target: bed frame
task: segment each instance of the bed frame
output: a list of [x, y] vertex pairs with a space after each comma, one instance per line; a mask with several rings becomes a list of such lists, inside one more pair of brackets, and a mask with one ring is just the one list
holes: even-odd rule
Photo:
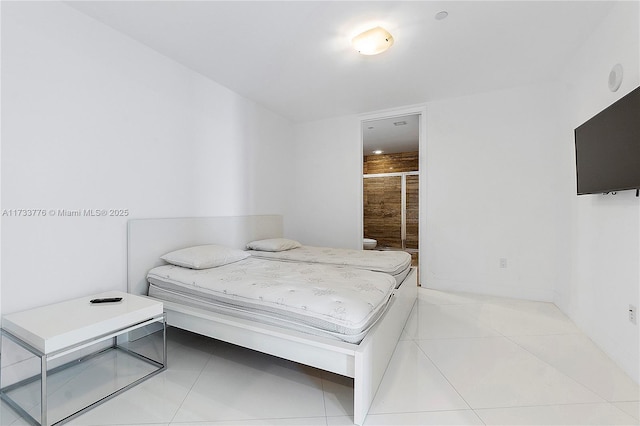
[[[258, 323], [179, 304], [163, 301], [168, 325], [187, 330], [244, 347], [349, 377], [354, 378], [354, 424], [362, 425], [413, 306], [417, 297], [417, 284], [416, 271], [412, 270], [392, 297], [389, 308], [359, 344], [352, 344]], [[160, 256], [170, 251], [200, 244], [218, 244], [236, 248], [244, 248], [247, 242], [258, 239], [280, 237], [283, 233], [283, 218], [277, 215], [247, 216], [192, 218], [149, 219], [129, 220], [128, 226], [128, 293], [146, 296], [148, 286], [145, 275], [151, 268], [164, 264]]]

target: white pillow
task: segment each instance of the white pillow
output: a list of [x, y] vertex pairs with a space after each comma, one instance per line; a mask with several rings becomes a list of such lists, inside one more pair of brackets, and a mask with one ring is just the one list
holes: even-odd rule
[[161, 259], [171, 264], [194, 269], [204, 269], [216, 267], [239, 261], [251, 256], [248, 252], [242, 250], [216, 245], [200, 245], [178, 250], [162, 255]]
[[301, 244], [297, 241], [284, 238], [273, 238], [271, 239], [267, 239], [254, 241], [247, 244], [247, 248], [254, 250], [257, 250], [273, 252], [283, 251], [301, 247]]

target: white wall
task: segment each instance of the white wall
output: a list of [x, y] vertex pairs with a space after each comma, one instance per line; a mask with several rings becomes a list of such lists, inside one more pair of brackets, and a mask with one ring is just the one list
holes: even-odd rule
[[[559, 155], [562, 151], [558, 113], [554, 108], [557, 88], [547, 84], [429, 103], [427, 107], [426, 189], [426, 233], [423, 284], [429, 287], [552, 301], [554, 284], [560, 279], [568, 279], [569, 243], [568, 214], [570, 183], [558, 184], [564, 165]], [[361, 231], [361, 173], [360, 116], [347, 116], [294, 125], [294, 151], [296, 177], [293, 181], [285, 226], [287, 235], [307, 243], [359, 248]], [[499, 269], [499, 260], [502, 256], [507, 259], [507, 269]]]
[[[635, 197], [635, 191], [624, 191], [614, 195], [587, 195], [571, 197], [571, 247], [570, 280], [560, 281], [555, 289], [554, 302], [565, 312], [613, 359], [637, 382], [639, 381], [640, 352], [640, 327], [628, 321], [628, 304], [639, 306], [640, 270], [640, 199]], [[622, 2], [617, 4], [605, 21], [576, 54], [563, 76], [567, 84], [566, 99], [565, 157], [575, 165], [572, 130], [624, 95], [640, 85], [640, 10], [638, 2]], [[624, 66], [624, 80], [619, 90], [613, 94], [608, 88], [608, 73], [617, 62]], [[572, 193], [576, 194], [575, 177], [570, 173], [565, 179], [572, 181]]]
[[[546, 301], [552, 300], [554, 283], [563, 276], [563, 267], [568, 261], [566, 218], [562, 211], [568, 209], [568, 185], [558, 184], [558, 178], [563, 167], [559, 154], [562, 148], [558, 135], [557, 112], [554, 107], [555, 89], [548, 84], [457, 98], [429, 103], [427, 111], [427, 201], [426, 258], [422, 266], [426, 267], [427, 281], [422, 284], [432, 288], [490, 294]], [[500, 268], [500, 258], [506, 258], [507, 268]]]
[[[2, 121], [0, 118], [0, 189], [2, 186], [2, 148]], [[0, 318], [2, 315], [2, 304], [1, 277], [0, 280]], [[2, 264], [1, 260], [2, 256], [2, 244], [0, 244], [0, 278], [2, 275]], [[1, 69], [1, 65], [0, 67], [0, 100], [2, 99], [2, 86]], [[0, 215], [0, 243], [2, 240], [2, 221]], [[2, 4], [0, 1], [0, 24], [2, 21]], [[2, 102], [0, 101], [0, 117], [2, 117]], [[2, 46], [2, 31], [0, 31], [0, 46]], [[1, 199], [0, 201], [0, 209], [2, 206]], [[0, 28], [1, 30], [1, 23]]]
[[[2, 209], [129, 209], [129, 217], [86, 217], [2, 218], [2, 313], [108, 289], [125, 289], [126, 267], [126, 219], [143, 217], [285, 213], [285, 234], [307, 243], [359, 248], [361, 231], [360, 118], [352, 116], [290, 126], [285, 120], [60, 3], [2, 2]], [[618, 5], [598, 33], [579, 51], [566, 75], [569, 87], [546, 84], [429, 103], [427, 110], [427, 264], [427, 286], [554, 301], [637, 380], [638, 331], [625, 320], [628, 303], [638, 304], [640, 216], [637, 199], [628, 193], [615, 197], [575, 196], [572, 128], [638, 84], [638, 2]], [[626, 79], [619, 94], [606, 91], [607, 73], [616, 61], [625, 64]], [[500, 257], [507, 258], [508, 268], [499, 269]]]
[[2, 217], [2, 313], [10, 312], [109, 289], [126, 290], [126, 223], [128, 218], [282, 213], [286, 192], [282, 189], [287, 177], [285, 163], [291, 128], [289, 122], [59, 2], [2, 2], [2, 209], [70, 209], [128, 209], [128, 217]]
[[[638, 381], [638, 328], [627, 321], [627, 304], [637, 305], [640, 279], [640, 213], [638, 200], [631, 191], [612, 196], [576, 196], [573, 129], [638, 84], [638, 2], [618, 2], [599, 30], [578, 52], [566, 72], [559, 67], [556, 82], [428, 103], [427, 108], [427, 181], [426, 260], [426, 286], [554, 302], [634, 379]], [[294, 170], [298, 173], [293, 183], [285, 228], [288, 235], [309, 242], [357, 248], [360, 230], [359, 165], [361, 159], [358, 117], [342, 117], [295, 126]], [[616, 95], [607, 91], [608, 72], [617, 61], [625, 66], [625, 83]], [[499, 258], [507, 258], [507, 269], [499, 268]]]
[[307, 244], [351, 248], [361, 248], [362, 220], [360, 216], [361, 207], [362, 165], [362, 151], [360, 139], [360, 119], [354, 115], [294, 125], [294, 130], [291, 160], [288, 166], [291, 176], [285, 222], [285, 235]]

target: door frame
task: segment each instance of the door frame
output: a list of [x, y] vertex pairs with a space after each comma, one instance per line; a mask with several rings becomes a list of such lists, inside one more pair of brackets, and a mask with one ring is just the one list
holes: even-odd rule
[[418, 259], [419, 285], [426, 285], [426, 246], [425, 241], [427, 216], [426, 212], [427, 188], [427, 142], [426, 138], [427, 120], [427, 108], [425, 103], [416, 105], [368, 113], [359, 115], [360, 149], [360, 186], [359, 190], [360, 202], [360, 213], [359, 217], [360, 241], [364, 238], [363, 222], [364, 207], [363, 174], [364, 176], [363, 163], [363, 146], [364, 134], [363, 129], [365, 123], [377, 120], [392, 118], [409, 115], [419, 115], [419, 218], [419, 223], [418, 248], [419, 252]]

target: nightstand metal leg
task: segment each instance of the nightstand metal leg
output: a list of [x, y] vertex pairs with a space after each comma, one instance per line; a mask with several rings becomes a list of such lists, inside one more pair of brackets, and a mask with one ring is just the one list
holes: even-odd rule
[[[0, 380], [0, 399], [5, 402], [13, 409], [27, 422], [35, 426], [51, 426], [65, 423], [75, 418], [92, 408], [103, 403], [166, 369], [167, 359], [166, 320], [166, 314], [162, 313], [153, 317], [132, 325], [111, 331], [68, 347], [46, 354], [8, 331], [0, 328], [0, 349], [2, 349], [2, 339], [7, 338], [40, 359], [40, 373], [18, 381], [2, 388], [1, 376]], [[82, 362], [101, 355], [112, 350], [122, 351], [139, 360], [156, 367], [153, 371], [109, 393], [90, 404], [58, 420], [48, 417], [48, 397], [47, 386], [49, 372], [52, 376], [58, 372], [77, 365]], [[161, 321], [162, 329], [162, 358], [161, 362], [124, 347], [119, 346], [117, 337]], [[40, 379], [40, 399], [41, 409], [39, 421], [15, 401], [9, 394], [13, 391], [22, 387], [38, 381]], [[100, 349], [55, 367], [48, 371], [48, 361], [57, 359], [82, 349], [88, 348], [101, 342], [107, 342], [106, 348]], [[1, 351], [0, 353], [0, 368], [2, 363]]]
[[42, 426], [48, 426], [47, 417], [47, 356], [42, 354], [41, 359], [41, 417], [40, 422]]
[[166, 329], [167, 331], [166, 322], [166, 312], [163, 312], [163, 318], [162, 322], [163, 328], [163, 361], [162, 361], [164, 368], [167, 368], [167, 346]]

